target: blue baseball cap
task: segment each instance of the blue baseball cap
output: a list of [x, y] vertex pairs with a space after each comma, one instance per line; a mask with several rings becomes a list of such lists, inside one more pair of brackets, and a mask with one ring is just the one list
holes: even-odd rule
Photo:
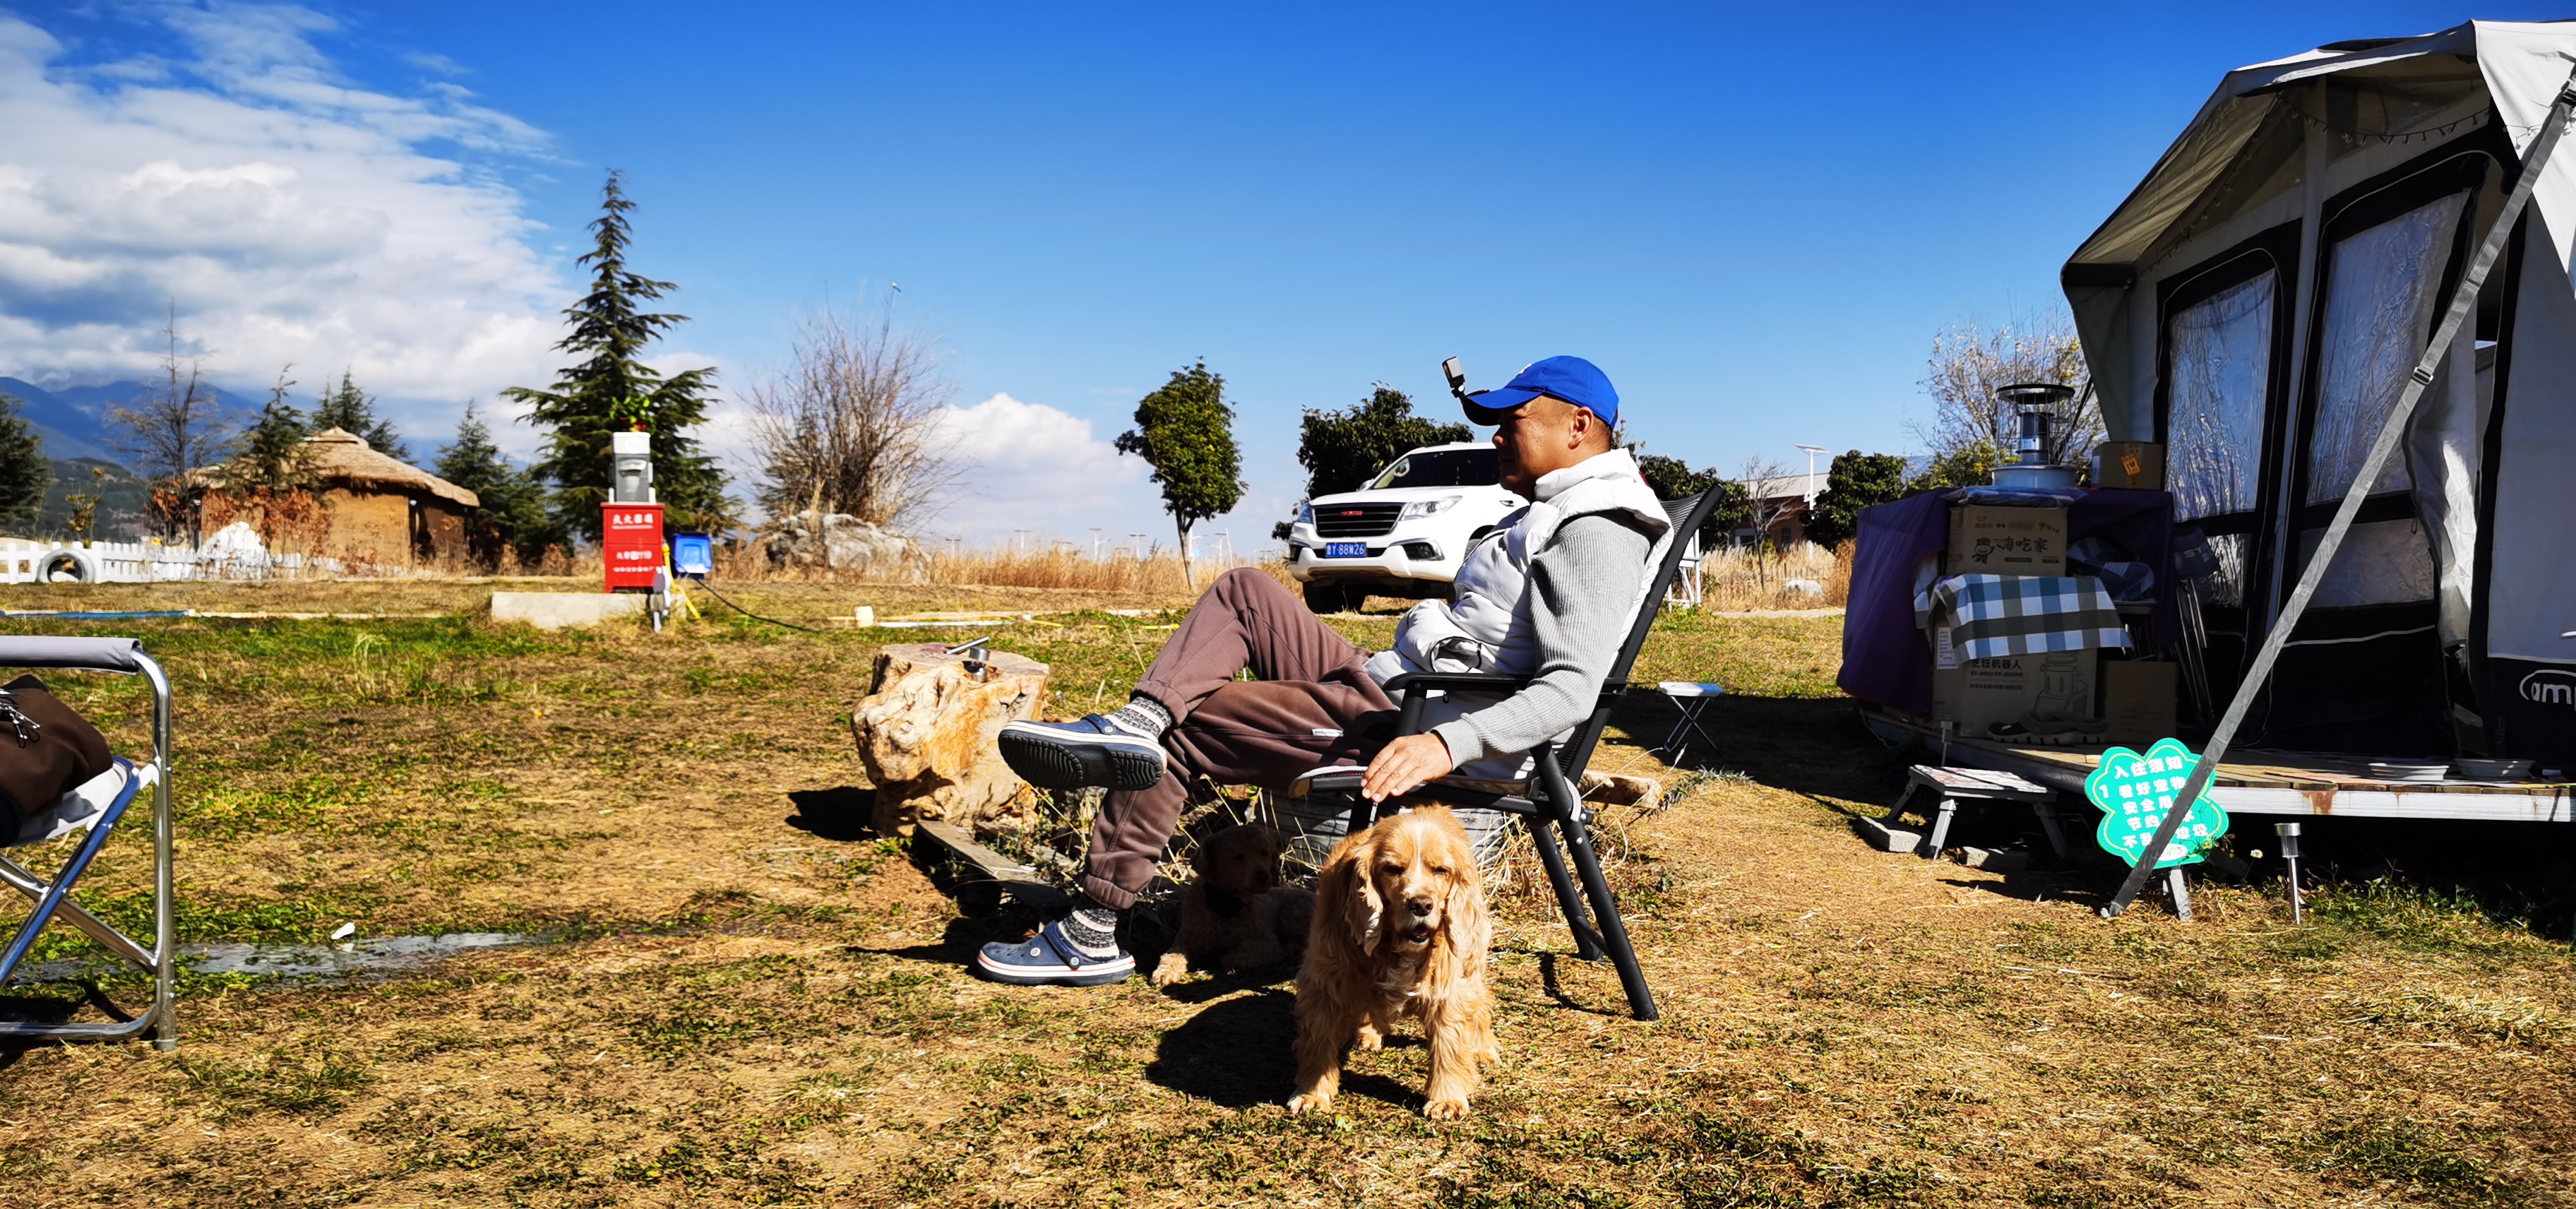
[[1529, 400], [1544, 394], [1591, 411], [1605, 424], [1616, 424], [1619, 399], [1607, 376], [1587, 359], [1571, 356], [1556, 356], [1537, 361], [1524, 368], [1503, 388], [1469, 394], [1462, 403], [1467, 417], [1479, 425], [1498, 425]]

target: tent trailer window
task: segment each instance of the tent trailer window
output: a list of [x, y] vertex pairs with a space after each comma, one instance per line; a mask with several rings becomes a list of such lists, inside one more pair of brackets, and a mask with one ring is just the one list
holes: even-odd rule
[[[2199, 586], [2203, 602], [2227, 610], [2243, 606], [2259, 518], [2265, 506], [2266, 439], [2286, 403], [2290, 281], [2300, 245], [2297, 223], [2275, 227], [2159, 282], [2160, 370], [2156, 396], [2157, 437], [2167, 445], [2167, 487], [2173, 496], [2176, 520], [2203, 531], [2219, 565]], [[2234, 622], [2214, 619], [2213, 628], [2234, 630]]]
[[[2351, 484], [2428, 338], [2441, 284], [2467, 194], [2442, 197], [2335, 243], [2330, 258], [2320, 354], [2316, 415], [2307, 453], [2305, 502], [2314, 504], [2338, 501]], [[2409, 482], [2403, 458], [2390, 460], [2371, 493], [2407, 491]]]

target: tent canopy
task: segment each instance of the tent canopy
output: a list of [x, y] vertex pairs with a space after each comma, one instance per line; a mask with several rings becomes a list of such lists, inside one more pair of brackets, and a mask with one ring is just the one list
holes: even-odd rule
[[[2070, 257], [2061, 274], [2111, 438], [2164, 442], [2177, 522], [2207, 535], [2219, 568], [2198, 594], [2211, 611], [2215, 671], [2265, 633], [2413, 367], [2478, 238], [2492, 225], [2548, 110], [2576, 65], [2576, 22], [2472, 22], [2422, 36], [2344, 41], [2230, 72], [2135, 190]], [[2453, 345], [2407, 430], [2402, 461], [2366, 489], [2364, 510], [2273, 677], [2266, 721], [2272, 745], [2552, 756], [2576, 766], [2576, 637], [2576, 463], [2576, 149], [2563, 146], [2543, 170], [2513, 242], [2478, 296], [2474, 331]]]

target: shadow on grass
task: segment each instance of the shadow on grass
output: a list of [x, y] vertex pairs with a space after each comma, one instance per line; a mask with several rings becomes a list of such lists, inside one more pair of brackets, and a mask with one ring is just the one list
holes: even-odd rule
[[[1145, 1076], [1160, 1086], [1233, 1109], [1285, 1103], [1295, 1086], [1293, 993], [1274, 989], [1220, 1000], [1164, 1034]], [[1346, 1069], [1341, 1080], [1341, 1094], [1377, 1100], [1401, 1108], [1417, 1108], [1422, 1097], [1385, 1076]], [[1354, 1055], [1365, 1065], [1371, 1055]], [[1402, 1045], [1401, 1039], [1389, 1039], [1390, 1046]]]
[[[1816, 798], [1832, 798], [1869, 803], [1892, 801], [1902, 782], [1905, 762], [1873, 738], [1860, 723], [1855, 703], [1843, 698], [1728, 696], [1709, 701], [1700, 716], [1701, 728], [1718, 741], [1714, 747], [1693, 734], [1679, 751], [1660, 753], [1665, 763], [1677, 768], [1743, 772], [1759, 783]], [[1612, 725], [1623, 734], [1606, 737], [1603, 745], [1645, 748], [1664, 742], [1678, 720], [1675, 708], [1650, 686], [1630, 689], [1613, 712]]]
[[1538, 964], [1543, 992], [1561, 1008], [1574, 1011], [1614, 1018], [1624, 1017], [1624, 1000], [1619, 1009], [1590, 1006], [1576, 1001], [1562, 989], [1558, 969], [1560, 954], [1549, 952], [1539, 954]]
[[871, 789], [844, 786], [835, 788], [791, 791], [787, 796], [799, 812], [786, 820], [788, 825], [827, 841], [853, 842], [876, 837], [872, 826], [876, 792]]

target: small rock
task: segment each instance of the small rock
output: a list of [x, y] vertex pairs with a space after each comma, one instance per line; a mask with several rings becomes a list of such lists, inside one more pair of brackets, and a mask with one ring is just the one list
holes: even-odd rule
[[356, 934], [359, 928], [352, 922], [344, 922], [330, 934], [329, 939], [333, 941], [344, 940]]

